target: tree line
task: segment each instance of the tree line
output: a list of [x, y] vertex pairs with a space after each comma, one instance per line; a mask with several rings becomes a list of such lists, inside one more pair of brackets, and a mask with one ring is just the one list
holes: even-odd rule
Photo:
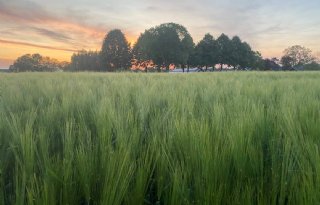
[[221, 70], [225, 68], [237, 70], [294, 70], [298, 69], [311, 70], [320, 70], [320, 66], [312, 54], [311, 50], [298, 45], [290, 47], [284, 51], [284, 55], [280, 60], [276, 58], [264, 59], [258, 51], [254, 51], [248, 43], [242, 40], [237, 36], [230, 38], [222, 33], [216, 40], [210, 33], [206, 34], [200, 42], [195, 44], [190, 34], [184, 26], [173, 23], [166, 23], [146, 30], [140, 35], [136, 43], [131, 47], [122, 31], [118, 29], [113, 30], [107, 33], [105, 37], [100, 51], [89, 51], [83, 50], [73, 54], [70, 63], [62, 62], [36, 54], [31, 55], [29, 54], [19, 57], [9, 69], [13, 71], [55, 71], [59, 70], [70, 71], [91, 71], [110, 72], [131, 70], [156, 71], [167, 71], [171, 68], [177, 67], [182, 68], [183, 72], [191, 67], [196, 68], [200, 71], [217, 70]]
[[39, 54], [26, 54], [14, 60], [14, 64], [9, 67], [10, 72], [24, 72], [28, 71], [41, 72], [52, 72], [64, 70], [69, 66], [69, 62], [62, 62], [52, 58], [48, 57], [42, 56]]

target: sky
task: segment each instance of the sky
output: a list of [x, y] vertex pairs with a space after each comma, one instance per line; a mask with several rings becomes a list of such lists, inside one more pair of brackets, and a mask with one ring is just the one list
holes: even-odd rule
[[0, 0], [0, 68], [8, 67], [19, 55], [37, 53], [64, 61], [69, 61], [73, 53], [79, 50], [100, 50], [103, 39], [107, 32], [115, 28], [120, 29], [124, 32], [129, 42], [133, 45], [139, 35], [147, 29], [163, 23], [173, 22], [184, 25], [188, 29], [196, 44], [206, 33], [210, 33], [216, 38], [223, 32], [230, 37], [237, 35], [252, 46], [252, 49], [261, 52], [263, 57], [281, 57], [284, 49], [294, 45], [302, 45], [312, 50], [314, 55], [320, 57], [320, 0], [181, 0], [53, 0]]

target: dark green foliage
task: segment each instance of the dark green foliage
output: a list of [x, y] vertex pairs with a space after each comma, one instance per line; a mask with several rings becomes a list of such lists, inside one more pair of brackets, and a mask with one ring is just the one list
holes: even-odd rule
[[216, 42], [217, 48], [218, 63], [219, 63], [221, 67], [221, 69], [223, 64], [230, 66], [231, 66], [235, 69], [252, 69], [259, 70], [260, 67], [262, 67], [262, 58], [260, 53], [258, 52], [253, 51], [250, 46], [247, 42], [242, 42], [240, 38], [237, 36], [235, 36], [230, 40], [228, 36], [224, 34], [221, 34], [217, 40]]
[[276, 58], [265, 58], [267, 59], [263, 59], [263, 65], [261, 70], [277, 70], [275, 71], [281, 70], [281, 66], [279, 64], [279, 60]]
[[74, 53], [71, 58], [71, 62], [68, 68], [69, 71], [101, 71], [102, 69], [100, 57], [100, 53], [96, 51], [87, 51], [83, 50], [76, 53]]
[[292, 70], [293, 68], [294, 62], [293, 64], [294, 59], [291, 57], [286, 55], [281, 58], [281, 62], [283, 70]]
[[203, 39], [199, 42], [195, 48], [195, 60], [199, 66], [203, 67], [204, 65], [205, 67], [214, 66], [216, 63], [217, 65], [217, 56], [218, 50], [216, 42], [211, 34], [206, 34]]
[[256, 57], [254, 52], [252, 50], [249, 44], [245, 42], [242, 42], [240, 52], [239, 66], [243, 68], [247, 67], [251, 67], [254, 63], [256, 59], [254, 58]]
[[218, 62], [221, 66], [221, 70], [223, 64], [231, 65], [232, 61], [231, 57], [233, 48], [232, 49], [232, 44], [228, 36], [224, 34], [221, 34], [218, 38], [216, 42], [217, 44], [218, 52], [217, 54], [218, 58]]
[[320, 69], [320, 64], [316, 62], [312, 62], [308, 64], [307, 63], [304, 67], [304, 70], [310, 70], [310, 71], [314, 70], [315, 72], [315, 70], [319, 71]]
[[173, 23], [166, 23], [153, 28], [147, 30], [138, 38], [137, 42], [134, 47], [134, 56], [137, 60], [142, 61], [147, 60], [151, 60], [159, 67], [164, 67], [168, 69], [170, 64], [181, 65], [186, 65], [193, 48], [193, 42], [192, 38], [186, 29], [186, 28], [181, 25]]
[[101, 60], [102, 70], [107, 71], [113, 71], [126, 70], [130, 68], [131, 66], [131, 58], [132, 60], [131, 51], [130, 44], [129, 44], [124, 35], [119, 29], [115, 29], [115, 30], [110, 31], [106, 36], [103, 43], [101, 51]]
[[260, 53], [252, 51], [252, 50], [249, 44], [245, 42], [242, 42], [240, 38], [238, 36], [234, 36], [231, 41], [232, 50], [230, 56], [230, 66], [231, 64], [234, 68], [238, 68], [241, 69], [250, 67], [251, 68], [258, 70], [262, 65], [262, 58]]
[[60, 62], [55, 59], [52, 59], [48, 57], [44, 57], [39, 54], [35, 54], [29, 55], [31, 54], [26, 54], [16, 59], [13, 65], [10, 66], [10, 70], [13, 72], [24, 72], [28, 71], [37, 72], [51, 72], [55, 71], [64, 70], [68, 65], [68, 63], [64, 62]]
[[265, 68], [265, 66], [264, 61], [260, 52], [256, 51], [254, 53], [254, 51], [250, 54], [252, 54], [252, 62], [249, 63], [248, 66], [251, 67], [252, 70], [264, 70]]
[[153, 44], [152, 46], [153, 40], [154, 40], [151, 31], [154, 29], [146, 30], [146, 31], [140, 35], [136, 43], [133, 48], [133, 54], [134, 58], [140, 61], [144, 61], [149, 60], [153, 57], [151, 57], [152, 53], [152, 49], [151, 51]]
[[241, 64], [243, 64], [244, 57], [245, 53], [243, 53], [244, 49], [243, 44], [241, 40], [238, 36], [234, 36], [231, 40], [232, 52], [231, 50], [230, 59], [230, 65], [231, 65], [235, 68], [236, 68]]

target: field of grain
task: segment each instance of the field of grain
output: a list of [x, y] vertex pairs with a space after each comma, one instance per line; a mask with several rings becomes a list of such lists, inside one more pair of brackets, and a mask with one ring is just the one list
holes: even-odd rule
[[232, 73], [178, 74], [109, 74], [89, 73], [67, 74], [63, 73], [53, 74], [28, 73], [20, 74], [0, 74], [0, 204], [29, 205], [121, 205], [130, 204], [181, 205], [196, 204], [203, 205], [260, 204], [264, 205], [301, 204], [319, 204], [320, 197], [320, 73], [313, 72], [281, 73], [236, 72]]

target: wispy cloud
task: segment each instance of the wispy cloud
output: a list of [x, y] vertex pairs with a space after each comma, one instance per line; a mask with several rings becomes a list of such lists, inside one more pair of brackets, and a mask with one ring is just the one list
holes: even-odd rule
[[53, 39], [54, 40], [65, 42], [71, 42], [72, 39], [73, 41], [73, 39], [65, 34], [58, 32], [57, 32], [43, 28], [32, 27], [33, 30], [40, 34], [48, 37]]
[[53, 50], [68, 51], [73, 52], [77, 52], [78, 50], [66, 48], [62, 48], [51, 46], [35, 44], [26, 42], [21, 42], [8, 40], [0, 39], [0, 43], [9, 44], [20, 45], [24, 46], [28, 46], [37, 48], [41, 48]]
[[55, 17], [45, 10], [43, 6], [40, 5], [31, 1], [23, 0], [9, 0], [11, 1], [4, 0], [0, 0], [0, 17], [9, 21], [22, 22], [44, 22], [56, 19], [56, 17]]
[[14, 40], [17, 37], [29, 34], [30, 40], [31, 42], [37, 36], [41, 36], [36, 41], [48, 38], [59, 43], [65, 43], [66, 47], [68, 44], [72, 47], [76, 46], [74, 42], [78, 40], [78, 47], [88, 48], [92, 47], [96, 47], [97, 44], [101, 42], [106, 31], [105, 29], [94, 24], [87, 24], [80, 16], [84, 17], [85, 15], [83, 10], [79, 10], [77, 14], [74, 9], [73, 12], [65, 13], [59, 14], [54, 12], [54, 10], [49, 10], [38, 3], [27, 0], [12, 0], [10, 1], [0, 0], [0, 23], [7, 25], [8, 29], [0, 33], [0, 37], [4, 37], [8, 38], [10, 33], [12, 37], [10, 40]]

